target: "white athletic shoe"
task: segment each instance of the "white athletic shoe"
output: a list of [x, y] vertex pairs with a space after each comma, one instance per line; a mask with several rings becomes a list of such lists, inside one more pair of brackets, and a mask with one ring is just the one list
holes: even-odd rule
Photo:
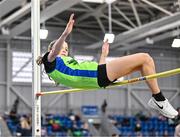
[[151, 108], [158, 110], [161, 114], [169, 118], [175, 118], [178, 114], [178, 113], [172, 106], [169, 102], [167, 98], [165, 101], [156, 101], [153, 96], [149, 101], [148, 104]]

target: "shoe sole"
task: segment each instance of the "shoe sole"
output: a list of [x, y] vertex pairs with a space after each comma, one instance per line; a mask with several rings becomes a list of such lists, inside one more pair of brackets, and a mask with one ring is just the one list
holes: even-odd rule
[[160, 111], [162, 110], [157, 107], [156, 106], [154, 103], [153, 104], [151, 99], [148, 103], [149, 107], [150, 107], [156, 110], [162, 114], [163, 115], [169, 118], [175, 118], [175, 116], [174, 115], [170, 115], [165, 113], [162, 111]]

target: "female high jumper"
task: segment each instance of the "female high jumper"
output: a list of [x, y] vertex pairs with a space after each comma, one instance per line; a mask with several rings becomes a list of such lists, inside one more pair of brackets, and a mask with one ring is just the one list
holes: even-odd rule
[[[139, 71], [143, 76], [155, 74], [155, 65], [153, 60], [148, 53], [139, 53], [131, 55], [120, 57], [115, 59], [108, 62], [105, 61], [108, 55], [109, 51], [109, 46], [108, 41], [104, 42], [102, 48], [102, 52], [100, 58], [99, 63], [92, 61], [86, 61], [79, 63], [74, 59], [68, 55], [68, 45], [65, 41], [67, 37], [71, 32], [73, 28], [74, 22], [74, 14], [71, 14], [69, 21], [64, 31], [58, 39], [50, 43], [48, 50], [43, 57], [38, 57], [37, 62], [38, 65], [44, 64], [45, 70], [48, 76], [52, 79], [57, 83], [61, 83], [69, 87], [88, 89], [86, 88], [98, 88], [105, 87], [110, 85], [119, 78], [125, 76], [134, 72]], [[152, 93], [152, 96], [148, 103], [150, 107], [159, 111], [163, 115], [169, 118], [173, 118], [178, 115], [178, 113], [164, 96], [161, 91], [159, 87], [156, 78], [151, 80], [147, 80], [146, 82], [149, 88]]]

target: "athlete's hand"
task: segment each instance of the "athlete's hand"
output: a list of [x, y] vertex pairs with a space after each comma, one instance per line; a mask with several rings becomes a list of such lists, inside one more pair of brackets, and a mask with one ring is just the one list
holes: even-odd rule
[[72, 18], [74, 18], [74, 14], [71, 14], [71, 15], [65, 29], [63, 33], [65, 36], [68, 36], [71, 32], [73, 28], [74, 23], [74, 19]]
[[102, 54], [101, 55], [105, 57], [107, 57], [109, 53], [109, 45], [108, 40], [106, 40], [103, 45], [102, 48]]

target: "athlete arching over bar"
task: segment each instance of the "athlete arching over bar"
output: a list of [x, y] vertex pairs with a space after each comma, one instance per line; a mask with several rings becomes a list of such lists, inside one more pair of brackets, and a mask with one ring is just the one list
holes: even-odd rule
[[[102, 52], [100, 58], [99, 63], [91, 61], [87, 61], [79, 63], [74, 59], [68, 56], [68, 45], [65, 41], [67, 37], [71, 32], [73, 28], [74, 22], [74, 14], [72, 14], [62, 35], [56, 40], [50, 43], [48, 51], [43, 57], [38, 57], [37, 62], [38, 65], [44, 64], [45, 70], [49, 77], [53, 79], [56, 83], [60, 83], [70, 87], [81, 88], [96, 88], [105, 87], [109, 85], [119, 78], [132, 73], [136, 71], [140, 71], [142, 75], [146, 76], [147, 75], [155, 74], [155, 67], [153, 59], [146, 53], [139, 53], [131, 55], [120, 57], [113, 60], [107, 63], [106, 64], [105, 60], [108, 55], [109, 51], [109, 45], [107, 40], [102, 47]], [[152, 108], [157, 110], [166, 117], [173, 118], [179, 114], [172, 106], [169, 102], [163, 95], [161, 92], [156, 79], [148, 80], [146, 82], [150, 89], [152, 93], [152, 97], [147, 104]]]

